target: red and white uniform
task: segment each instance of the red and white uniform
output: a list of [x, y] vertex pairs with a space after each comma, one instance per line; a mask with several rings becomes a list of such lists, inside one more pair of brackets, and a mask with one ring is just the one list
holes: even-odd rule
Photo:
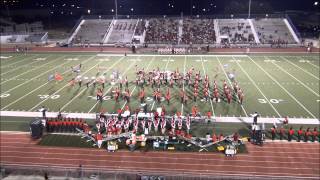
[[189, 115], [186, 120], [186, 124], [188, 131], [190, 130], [191, 122]]
[[175, 119], [173, 117], [171, 120], [171, 126], [174, 130], [176, 126], [175, 122]]
[[182, 118], [179, 118], [178, 121], [178, 129], [181, 130], [182, 128]]
[[164, 119], [162, 119], [161, 126], [161, 130], [162, 134], [164, 134], [166, 129], [166, 120]]
[[158, 131], [159, 121], [158, 119], [154, 119], [153, 123], [155, 128], [156, 133]]
[[145, 129], [146, 121], [144, 120], [142, 120], [141, 123], [143, 130]]

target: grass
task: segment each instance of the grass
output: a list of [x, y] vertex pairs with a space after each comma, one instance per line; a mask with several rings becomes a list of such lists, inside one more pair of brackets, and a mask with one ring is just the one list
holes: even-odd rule
[[[193, 67], [202, 74], [208, 74], [210, 81], [216, 80], [220, 89], [223, 81], [227, 80], [226, 73], [233, 72], [245, 94], [245, 98], [243, 106], [234, 101], [229, 106], [223, 99], [220, 103], [199, 101], [195, 102], [189, 100], [187, 105], [182, 105], [179, 100], [179, 87], [175, 86], [171, 91], [172, 100], [169, 106], [166, 102], [157, 103], [152, 101], [152, 87], [146, 87], [146, 95], [151, 98], [147, 102], [149, 111], [154, 110], [158, 107], [164, 106], [170, 115], [180, 111], [185, 115], [191, 112], [191, 107], [196, 104], [204, 116], [208, 110], [216, 116], [245, 116], [256, 111], [260, 113], [262, 117], [280, 117], [315, 118], [319, 119], [319, 55], [281, 55], [277, 54], [242, 56], [237, 55], [231, 56], [176, 56], [138, 55], [133, 57], [120, 55], [116, 56], [99, 56], [95, 53], [36, 53], [28, 54], [2, 53], [1, 56], [12, 56], [0, 61], [1, 71], [1, 111], [35, 111], [44, 105], [51, 111], [58, 111], [60, 107], [64, 112], [75, 112], [94, 113], [104, 109], [109, 113], [116, 112], [118, 108], [123, 108], [126, 104], [132, 109], [140, 108], [140, 103], [137, 98], [139, 90], [132, 81], [135, 81], [135, 65], [150, 71], [158, 67], [163, 70], [173, 71], [179, 69], [180, 72], [185, 72]], [[127, 76], [130, 82], [129, 89], [132, 94], [131, 103], [126, 103], [123, 99], [119, 102], [109, 99], [100, 104], [95, 101], [91, 96], [95, 96], [96, 91], [95, 87], [70, 87], [67, 82], [74, 76], [69, 71], [71, 66], [83, 64], [82, 75], [89, 77], [98, 75], [97, 66], [101, 66], [108, 79], [113, 69], [121, 72], [123, 76]], [[242, 135], [247, 135], [249, 130], [246, 124], [224, 123], [218, 123], [214, 125], [208, 124], [202, 124], [192, 125], [191, 134], [204, 137], [207, 132], [212, 133], [213, 129], [217, 133], [230, 134], [237, 131]], [[0, 131], [28, 131], [31, 118], [5, 117], [1, 116], [0, 123]], [[63, 82], [47, 82], [48, 75], [60, 72], [64, 78]], [[105, 95], [110, 95], [111, 84], [107, 84], [104, 90]], [[192, 88], [184, 86], [189, 98], [192, 99]], [[165, 93], [166, 87], [161, 87], [161, 91]], [[203, 91], [200, 87], [200, 97]], [[315, 127], [306, 125], [303, 127]]]
[[[181, 110], [183, 114], [190, 113], [192, 105], [197, 105], [203, 114], [209, 111], [218, 116], [241, 116], [258, 111], [262, 116], [277, 117], [282, 116], [312, 118], [319, 118], [319, 60], [317, 56], [216, 56], [157, 56], [125, 57], [121, 56], [99, 57], [94, 54], [43, 53], [25, 55], [17, 54], [6, 54], [13, 57], [6, 59], [1, 59], [1, 110], [15, 110], [34, 111], [44, 105], [51, 111], [56, 111], [60, 108], [66, 112], [96, 112], [103, 108], [110, 112], [115, 112], [127, 103], [123, 100], [117, 103], [112, 100], [105, 101], [101, 104], [97, 104], [93, 97], [96, 91], [94, 87], [69, 87], [66, 82], [74, 76], [69, 71], [70, 67], [82, 63], [83, 67], [82, 71], [83, 75], [88, 77], [97, 76], [97, 65], [105, 69], [108, 79], [112, 70], [118, 70], [131, 81], [135, 81], [134, 68], [135, 64], [150, 71], [158, 67], [164, 70], [174, 71], [178, 68], [181, 73], [193, 67], [203, 75], [205, 71], [209, 76], [210, 81], [216, 80], [221, 89], [223, 79], [227, 80], [225, 72], [234, 72], [239, 83], [245, 94], [245, 100], [242, 108], [239, 103], [234, 102], [230, 105], [223, 101], [216, 103], [199, 101], [195, 102], [191, 101], [182, 107], [179, 101], [179, 87], [175, 86], [171, 91], [173, 100], [169, 106], [165, 102], [155, 103], [151, 100], [147, 102], [150, 111], [163, 105], [171, 115]], [[140, 104], [137, 98], [139, 89], [133, 82], [129, 84], [129, 89], [132, 93], [132, 100], [128, 105], [133, 109], [139, 108]], [[48, 75], [56, 72], [63, 74], [64, 82], [47, 82]], [[147, 96], [152, 97], [152, 88], [147, 86], [146, 91]], [[190, 98], [192, 97], [192, 88], [184, 86]], [[108, 84], [104, 91], [108, 96], [112, 85]], [[160, 91], [165, 92], [166, 87], [162, 87]], [[202, 88], [199, 95], [202, 96]], [[36, 58], [45, 58], [41, 60]]]
[[86, 148], [91, 148], [93, 147], [91, 142], [86, 142], [86, 140], [81, 138], [80, 136], [61, 135], [50, 134], [46, 135], [44, 135], [41, 139], [41, 140], [38, 144], [38, 145], [47, 146], [52, 146], [65, 147], [69, 147]]

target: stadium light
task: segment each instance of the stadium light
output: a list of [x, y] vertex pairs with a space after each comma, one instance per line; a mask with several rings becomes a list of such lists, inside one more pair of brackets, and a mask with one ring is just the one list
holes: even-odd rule
[[89, 10], [88, 8], [87, 13], [90, 14], [91, 12], [90, 8]]
[[115, 0], [115, 16], [117, 20], [118, 15], [117, 2], [117, 0]]
[[248, 19], [250, 19], [251, 13], [251, 0], [249, 0], [248, 14]]
[[316, 7], [318, 5], [318, 1], [315, 1], [314, 4]]

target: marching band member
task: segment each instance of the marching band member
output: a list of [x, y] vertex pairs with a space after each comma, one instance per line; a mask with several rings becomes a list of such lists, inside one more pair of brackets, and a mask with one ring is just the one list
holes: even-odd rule
[[175, 134], [175, 128], [176, 126], [174, 117], [172, 117], [171, 121], [171, 125], [172, 129], [170, 130], [172, 130], [172, 134]]
[[102, 144], [102, 140], [103, 138], [101, 133], [99, 132], [96, 137], [98, 148], [101, 148]]
[[168, 106], [170, 103], [170, 98], [171, 98], [170, 94], [170, 90], [168, 87], [166, 94], [166, 96], [165, 96]]
[[164, 134], [165, 134], [166, 128], [166, 121], [163, 117], [161, 124], [161, 133]]
[[139, 94], [140, 102], [143, 103], [144, 103], [145, 96], [145, 92], [143, 87]]
[[178, 129], [181, 130], [182, 128], [182, 120], [181, 116], [178, 120]]
[[144, 120], [142, 120], [141, 123], [143, 131], [145, 130], [146, 125], [146, 121]]
[[156, 133], [158, 130], [159, 122], [158, 118], [155, 118], [153, 122], [155, 131]]

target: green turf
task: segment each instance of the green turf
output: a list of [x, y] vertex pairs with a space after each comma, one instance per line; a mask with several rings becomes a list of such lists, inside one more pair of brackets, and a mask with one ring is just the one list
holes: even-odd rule
[[50, 146], [69, 147], [74, 147], [87, 148], [91, 148], [93, 147], [91, 142], [86, 142], [86, 140], [81, 138], [80, 136], [61, 135], [48, 134], [49, 135], [44, 135], [41, 139], [41, 141], [37, 144], [45, 146]]
[[[108, 112], [114, 112], [119, 108], [123, 108], [126, 103], [123, 99], [119, 103], [109, 99], [100, 104], [90, 97], [95, 95], [95, 88], [80, 87], [76, 86], [72, 88], [67, 85], [67, 81], [73, 77], [69, 71], [71, 66], [83, 63], [82, 76], [97, 76], [97, 66], [103, 67], [108, 77], [113, 69], [118, 70], [132, 82], [135, 78], [134, 73], [135, 65], [150, 71], [158, 67], [163, 70], [173, 71], [177, 69], [181, 72], [185, 72], [193, 66], [203, 74], [207, 73], [211, 82], [215, 79], [221, 88], [222, 81], [227, 79], [225, 73], [230, 72], [235, 72], [237, 80], [245, 93], [245, 101], [242, 108], [238, 103], [234, 102], [230, 105], [223, 101], [218, 103], [197, 101], [198, 102], [189, 101], [188, 105], [181, 105], [178, 95], [180, 89], [176, 86], [171, 90], [172, 98], [170, 105], [164, 102], [159, 104], [151, 100], [147, 102], [149, 110], [154, 110], [158, 107], [164, 106], [169, 114], [181, 111], [185, 114], [190, 113], [192, 105], [197, 105], [203, 115], [208, 111], [212, 111], [215, 116], [242, 116], [257, 111], [265, 117], [280, 117], [284, 116], [310, 118], [319, 118], [319, 71], [319, 57], [315, 55], [303, 55], [299, 56], [283, 55], [257, 55], [245, 57], [231, 56], [155, 56], [127, 57], [121, 56], [97, 57], [95, 53], [35, 53], [26, 55], [11, 53], [1, 55], [13, 57], [8, 59], [1, 59], [1, 110], [17, 110], [34, 111], [43, 105], [47, 106], [50, 111], [56, 111], [60, 108], [67, 112], [95, 112], [105, 108]], [[243, 136], [248, 136], [249, 132], [248, 125], [244, 124], [228, 123], [202, 124], [192, 123], [190, 132], [193, 136], [204, 137], [207, 133], [212, 134], [213, 130], [217, 134], [222, 133], [226, 135], [236, 132]], [[1, 117], [0, 124], [0, 131], [29, 131], [29, 123], [33, 118]], [[139, 89], [134, 83], [130, 83], [129, 88], [132, 93], [132, 100], [128, 105], [133, 109], [138, 108], [140, 104], [137, 98]], [[57, 72], [62, 73], [65, 80], [57, 83], [52, 82], [47, 83], [48, 75]], [[152, 97], [152, 87], [146, 87], [147, 96]], [[191, 99], [192, 89], [184, 85], [186, 91]], [[107, 84], [104, 92], [109, 92], [112, 86]], [[41, 99], [39, 95], [52, 95], [48, 98]], [[304, 129], [309, 127], [313, 129], [314, 125], [304, 125]], [[35, 58], [47, 58], [42, 61], [36, 61]], [[293, 125], [294, 129], [298, 129], [301, 125]], [[163, 94], [167, 87], [161, 87]], [[266, 126], [267, 130], [271, 128], [271, 124]], [[268, 131], [267, 138], [272, 137]], [[65, 61], [71, 58], [75, 61]], [[268, 104], [266, 99], [271, 100]]]
[[[8, 59], [1, 59], [1, 110], [16, 110], [35, 111], [44, 104], [51, 111], [56, 111], [60, 108], [66, 112], [89, 112], [93, 113], [103, 108], [112, 113], [126, 104], [124, 100], [117, 102], [110, 100], [105, 101], [101, 104], [88, 96], [95, 96], [96, 90], [92, 87], [69, 87], [66, 82], [73, 77], [69, 71], [71, 66], [82, 63], [83, 67], [82, 72], [84, 76], [92, 77], [97, 75], [97, 66], [103, 67], [108, 79], [112, 70], [117, 69], [131, 81], [135, 80], [134, 71], [136, 65], [152, 71], [158, 67], [163, 70], [173, 71], [177, 69], [181, 72], [185, 72], [193, 66], [196, 71], [200, 71], [202, 75], [207, 73], [211, 82], [215, 79], [221, 89], [223, 79], [227, 79], [225, 72], [235, 72], [236, 78], [245, 94], [243, 109], [238, 102], [234, 102], [230, 105], [223, 101], [218, 103], [213, 102], [191, 101], [186, 105], [182, 105], [179, 100], [179, 87], [175, 86], [171, 91], [172, 100], [169, 106], [164, 102], [159, 104], [151, 100], [147, 102], [149, 110], [154, 110], [158, 107], [164, 106], [170, 115], [180, 110], [184, 114], [190, 113], [192, 105], [197, 105], [203, 114], [211, 110], [215, 116], [242, 116], [257, 111], [264, 117], [277, 117], [282, 116], [312, 118], [319, 118], [319, 57], [315, 55], [255, 55], [244, 57], [236, 56], [175, 56], [148, 56], [124, 57], [123, 55], [106, 57], [99, 57], [94, 53], [40, 53], [26, 54], [5, 53], [1, 56], [13, 56]], [[132, 81], [128, 87], [132, 93], [132, 100], [128, 105], [133, 109], [139, 108], [140, 103], [137, 99], [139, 88]], [[47, 83], [48, 75], [56, 72], [63, 73], [64, 81]], [[152, 97], [152, 87], [145, 87], [147, 96]], [[192, 88], [184, 87], [191, 99], [192, 94]], [[105, 86], [105, 92], [109, 95], [111, 84]], [[39, 95], [52, 95], [45, 99], [41, 99]], [[36, 61], [35, 58], [47, 58], [41, 61]], [[166, 87], [161, 87], [161, 92], [165, 93]], [[70, 61], [64, 60], [71, 58], [76, 60]], [[202, 88], [200, 88], [200, 96], [202, 96]]]

